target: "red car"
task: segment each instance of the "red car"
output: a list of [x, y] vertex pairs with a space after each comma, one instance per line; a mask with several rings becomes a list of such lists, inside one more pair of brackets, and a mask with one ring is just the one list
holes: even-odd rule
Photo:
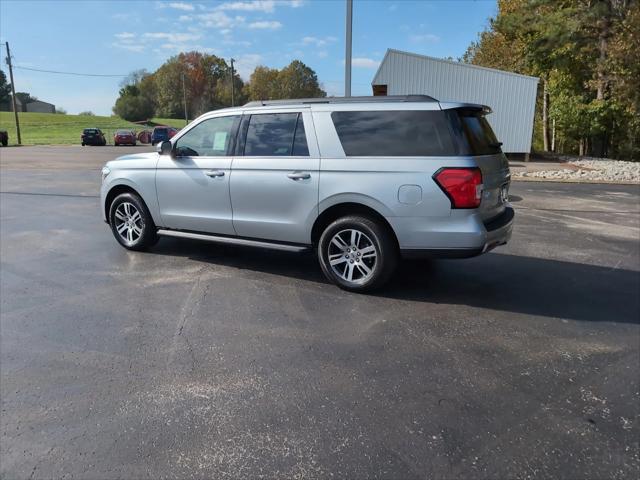
[[133, 131], [125, 130], [117, 130], [114, 136], [114, 146], [125, 145], [131, 145], [136, 146], [136, 136]]

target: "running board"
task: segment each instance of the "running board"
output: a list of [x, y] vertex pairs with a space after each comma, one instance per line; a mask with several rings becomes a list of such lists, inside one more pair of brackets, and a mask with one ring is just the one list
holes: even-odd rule
[[157, 231], [158, 235], [207, 241], [213, 242], [263, 248], [293, 252], [302, 252], [308, 250], [310, 247], [284, 244], [265, 241], [261, 241], [234, 237], [228, 237], [205, 234], [195, 233], [180, 231], [161, 229]]

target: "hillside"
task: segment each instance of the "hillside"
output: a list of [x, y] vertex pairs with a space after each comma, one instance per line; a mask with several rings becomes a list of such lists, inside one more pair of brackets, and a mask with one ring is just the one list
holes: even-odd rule
[[[108, 143], [112, 143], [114, 133], [117, 129], [124, 128], [139, 131], [144, 129], [145, 127], [132, 123], [115, 116], [108, 117], [104, 116], [88, 116], [53, 114], [37, 113], [19, 113], [22, 141], [22, 145], [71, 144], [80, 143], [80, 136], [84, 128], [98, 127], [105, 133]], [[14, 145], [18, 142], [15, 129], [14, 116], [13, 112], [0, 112], [0, 130], [7, 130], [9, 134], [9, 144]], [[170, 125], [176, 128], [183, 128], [185, 121], [178, 119], [152, 119], [153, 123]]]

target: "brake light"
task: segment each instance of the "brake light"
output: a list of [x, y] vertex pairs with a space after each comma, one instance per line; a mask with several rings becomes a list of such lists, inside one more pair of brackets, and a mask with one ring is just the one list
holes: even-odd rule
[[481, 202], [483, 186], [482, 181], [482, 174], [480, 169], [476, 167], [472, 168], [465, 168], [445, 167], [436, 172], [433, 177], [436, 182], [448, 197], [451, 200], [452, 208], [478, 208]]

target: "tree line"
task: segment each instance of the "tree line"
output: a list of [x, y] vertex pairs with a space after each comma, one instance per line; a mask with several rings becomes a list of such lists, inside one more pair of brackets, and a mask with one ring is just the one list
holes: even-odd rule
[[320, 86], [315, 72], [298, 59], [281, 69], [274, 69], [262, 66], [256, 67], [248, 82], [244, 82], [237, 72], [232, 73], [230, 65], [223, 59], [213, 55], [192, 51], [171, 57], [153, 73], [142, 70], [132, 72], [123, 82], [113, 110], [115, 114], [129, 121], [146, 120], [153, 117], [174, 118], [183, 118], [185, 114], [185, 102], [188, 117], [193, 118], [208, 111], [231, 106], [232, 102], [232, 85], [235, 105], [240, 105], [250, 100], [317, 97], [323, 97], [327, 94]]
[[640, 159], [640, 6], [638, 0], [498, 0], [498, 13], [490, 21], [488, 27], [468, 49], [461, 61], [536, 76], [541, 79], [534, 137], [534, 149], [593, 156], [632, 159]]

